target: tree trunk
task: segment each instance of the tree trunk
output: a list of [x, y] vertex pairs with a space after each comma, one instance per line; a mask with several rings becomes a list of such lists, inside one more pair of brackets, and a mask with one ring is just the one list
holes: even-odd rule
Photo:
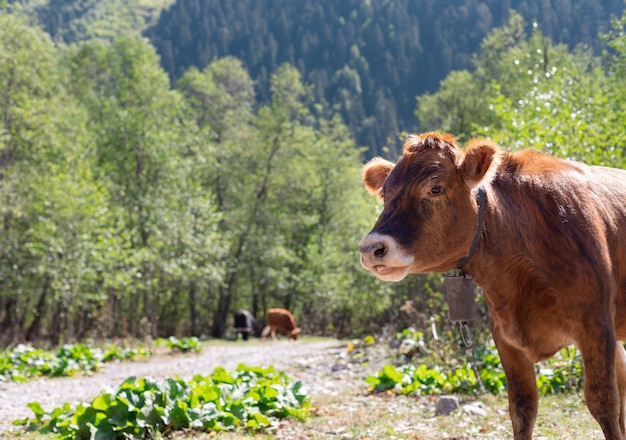
[[150, 289], [146, 287], [143, 292], [144, 310], [145, 327], [141, 329], [142, 333], [147, 333], [142, 335], [142, 337], [149, 337], [156, 340], [157, 334], [157, 328], [154, 314], [152, 304], [152, 300], [151, 293]]
[[23, 327], [20, 323], [20, 320], [15, 312], [17, 308], [17, 301], [15, 298], [11, 298], [4, 304], [4, 318], [0, 326], [0, 334], [4, 336], [0, 340], [3, 346], [12, 346], [22, 341], [23, 339]]
[[189, 290], [189, 296], [190, 328], [191, 326], [190, 332], [192, 336], [199, 336], [197, 324], [198, 320], [198, 316], [196, 304], [197, 300], [197, 288], [196, 283], [192, 281]]
[[221, 338], [225, 334], [226, 328], [226, 321], [228, 317], [232, 295], [230, 289], [231, 284], [228, 284], [224, 287], [220, 287], [219, 292], [219, 296], [217, 308], [214, 314], [213, 320], [212, 331], [211, 333], [214, 338]]
[[105, 319], [107, 320], [105, 324], [105, 334], [109, 337], [119, 337], [123, 336], [118, 329], [121, 327], [116, 325], [117, 320], [116, 319], [118, 304], [118, 299], [113, 288], [109, 286], [108, 290], [108, 302], [107, 306], [108, 310], [108, 315]]
[[145, 263], [144, 268], [145, 286], [143, 290], [144, 312], [144, 318], [146, 322], [145, 327], [145, 332], [142, 328], [142, 332], [147, 333], [141, 336], [148, 337], [155, 340], [158, 336], [157, 320], [154, 311], [152, 301], [152, 292], [150, 286], [152, 283], [149, 282], [152, 276], [152, 272], [149, 266], [149, 263]]
[[33, 321], [30, 325], [26, 330], [25, 335], [25, 339], [28, 341], [32, 341], [40, 338], [41, 334], [41, 326], [43, 318], [46, 312], [47, 304], [47, 297], [51, 283], [50, 277], [47, 277], [44, 282], [43, 288], [37, 304], [35, 308], [34, 317]]
[[53, 313], [49, 329], [48, 339], [51, 341], [52, 345], [58, 345], [61, 339], [63, 318], [65, 311], [65, 309], [62, 302], [60, 300], [56, 305], [55, 309]]

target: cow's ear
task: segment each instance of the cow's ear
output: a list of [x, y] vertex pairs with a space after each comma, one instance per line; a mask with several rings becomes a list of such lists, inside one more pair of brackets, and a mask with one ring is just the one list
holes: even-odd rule
[[496, 144], [488, 140], [482, 139], [474, 139], [469, 142], [459, 167], [459, 170], [463, 178], [470, 187], [474, 187], [481, 183], [490, 182], [495, 175], [499, 163], [500, 149]]
[[375, 157], [365, 164], [362, 174], [363, 182], [370, 193], [376, 194], [379, 199], [381, 198], [381, 189], [386, 178], [391, 172], [395, 165], [391, 162], [379, 157]]

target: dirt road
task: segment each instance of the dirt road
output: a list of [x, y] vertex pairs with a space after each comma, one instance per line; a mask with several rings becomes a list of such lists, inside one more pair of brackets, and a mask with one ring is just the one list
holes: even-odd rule
[[67, 402], [74, 405], [80, 402], [89, 402], [105, 389], [115, 389], [127, 378], [133, 376], [160, 379], [177, 376], [187, 380], [197, 374], [208, 375], [219, 365], [233, 371], [241, 362], [253, 366], [265, 366], [272, 365], [278, 370], [285, 371], [291, 376], [300, 379], [313, 392], [338, 392], [341, 382], [332, 377], [333, 369], [336, 369], [338, 355], [345, 352], [345, 344], [335, 340], [315, 341], [287, 341], [265, 342], [253, 340], [248, 342], [226, 343], [206, 343], [200, 353], [155, 355], [143, 361], [105, 364], [104, 369], [90, 376], [80, 376], [69, 378], [38, 379], [25, 383], [10, 382], [0, 384], [0, 435], [16, 429], [12, 425], [12, 420], [33, 416], [32, 411], [25, 406], [30, 402], [37, 401], [48, 411]]

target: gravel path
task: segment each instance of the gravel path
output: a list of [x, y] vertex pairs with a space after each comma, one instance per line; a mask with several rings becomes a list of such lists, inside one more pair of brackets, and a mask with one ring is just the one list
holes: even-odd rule
[[187, 380], [197, 374], [206, 375], [212, 373], [215, 367], [222, 366], [229, 370], [233, 370], [241, 363], [253, 366], [266, 366], [271, 365], [299, 379], [308, 387], [312, 394], [324, 392], [341, 392], [341, 381], [333, 380], [333, 373], [337, 369], [337, 359], [340, 354], [345, 352], [345, 345], [335, 340], [316, 342], [306, 340], [266, 342], [254, 340], [250, 342], [205, 344], [202, 351], [196, 354], [156, 355], [143, 361], [105, 364], [104, 369], [90, 376], [80, 376], [69, 378], [38, 379], [23, 383], [10, 382], [0, 384], [0, 438], [3, 433], [17, 429], [11, 425], [13, 420], [33, 416], [32, 411], [25, 406], [30, 402], [39, 401], [45, 410], [49, 411], [67, 402], [74, 405], [80, 402], [89, 402], [105, 389], [115, 389], [127, 378], [133, 376], [160, 379], [177, 376]]

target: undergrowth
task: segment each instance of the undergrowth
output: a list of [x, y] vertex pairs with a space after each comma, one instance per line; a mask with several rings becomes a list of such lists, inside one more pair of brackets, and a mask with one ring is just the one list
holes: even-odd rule
[[[392, 356], [392, 363], [385, 364], [377, 374], [368, 376], [365, 381], [369, 386], [368, 391], [376, 393], [386, 391], [391, 391], [401, 394], [411, 394], [416, 393], [421, 395], [442, 394], [470, 394], [477, 395], [487, 393], [496, 395], [506, 391], [506, 380], [495, 345], [492, 344], [465, 349], [460, 355], [441, 356], [441, 352], [450, 353], [450, 350], [442, 350], [436, 346], [437, 342], [426, 342], [422, 333], [410, 328], [396, 334], [396, 349]], [[570, 347], [562, 348], [551, 360], [537, 365], [536, 374], [537, 385], [540, 395], [548, 395], [577, 392], [583, 388], [583, 375], [580, 355], [577, 349]], [[363, 356], [363, 352], [373, 344], [371, 337], [353, 346], [352, 351], [357, 356]]]
[[116, 391], [100, 393], [89, 405], [80, 404], [73, 409], [69, 403], [47, 412], [38, 401], [28, 405], [35, 415], [34, 419], [16, 420], [14, 424], [26, 427], [27, 431], [56, 434], [61, 438], [84, 439], [152, 438], [158, 435], [168, 435], [175, 431], [188, 430], [211, 432], [230, 431], [240, 428], [253, 432], [262, 430], [285, 418], [304, 420], [308, 417], [310, 398], [300, 381], [293, 381], [284, 373], [275, 371], [273, 367], [251, 367], [241, 364], [233, 373], [218, 366], [210, 376], [196, 376], [188, 382], [178, 378], [155, 381], [149, 378], [132, 377], [123, 382]]
[[133, 360], [152, 355], [151, 350], [145, 347], [129, 348], [123, 348], [113, 345], [102, 347], [96, 347], [86, 344], [67, 344], [60, 347], [55, 351], [50, 351], [28, 345], [21, 344], [0, 354], [0, 381], [26, 381], [32, 378], [41, 376], [58, 377], [71, 376], [81, 373], [88, 373], [95, 372], [101, 369], [104, 363], [120, 360]]

